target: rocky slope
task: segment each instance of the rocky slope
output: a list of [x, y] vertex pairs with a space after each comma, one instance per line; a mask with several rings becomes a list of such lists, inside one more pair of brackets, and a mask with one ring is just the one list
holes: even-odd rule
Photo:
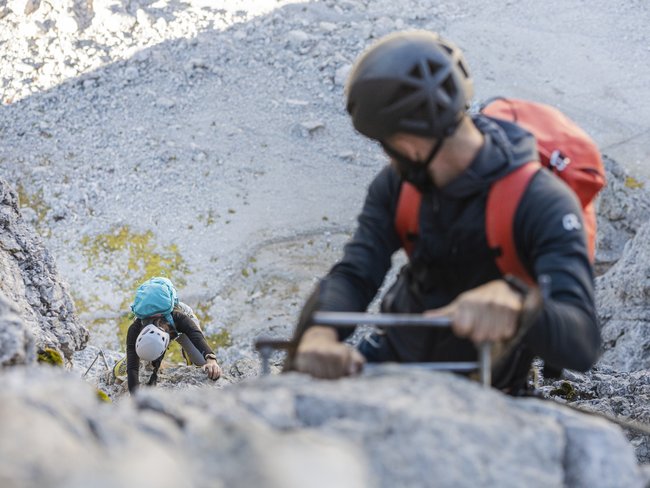
[[53, 259], [31, 227], [24, 222], [19, 211], [17, 195], [4, 179], [0, 179], [0, 296], [4, 295], [8, 299], [0, 298], [5, 314], [11, 313], [7, 299], [22, 320], [20, 326], [8, 314], [6, 321], [13, 326], [2, 329], [3, 338], [0, 342], [0, 366], [25, 363], [34, 361], [36, 349], [51, 349], [70, 359], [75, 351], [82, 349], [88, 340], [88, 330], [75, 318], [73, 305], [65, 284], [59, 277]]
[[150, 390], [112, 406], [102, 406], [89, 385], [61, 371], [42, 369], [13, 369], [1, 373], [0, 415], [11, 422], [0, 422], [0, 483], [3, 487], [60, 486], [172, 486], [362, 487], [429, 486], [453, 487], [500, 486], [643, 487], [644, 479], [631, 447], [619, 429], [606, 422], [535, 399], [513, 399], [450, 374], [409, 371], [387, 368], [377, 374], [335, 382], [319, 381], [292, 374], [264, 378], [221, 389]]
[[[383, 374], [325, 384], [290, 375], [242, 382], [260, 371], [251, 342], [260, 331], [286, 337], [308, 290], [338, 257], [358, 211], [365, 186], [385, 161], [379, 149], [353, 134], [343, 108], [343, 85], [353, 59], [374, 38], [400, 28], [436, 29], [461, 43], [474, 70], [480, 99], [500, 93], [552, 102], [580, 122], [605, 150], [626, 166], [607, 160], [610, 183], [599, 201], [598, 295], [607, 347], [595, 371], [544, 383], [543, 394], [597, 411], [648, 422], [645, 247], [650, 205], [646, 191], [648, 89], [637, 81], [650, 77], [646, 33], [648, 10], [646, 3], [598, 0], [588, 9], [560, 1], [482, 2], [296, 1], [6, 0], [0, 2], [0, 140], [0, 199], [0, 419], [0, 459], [0, 486], [321, 486], [430, 486], [433, 475], [439, 486], [643, 486], [645, 476], [634, 461], [650, 462], [648, 437], [627, 431], [632, 448], [618, 427], [535, 400], [512, 400], [456, 377], [384, 370]], [[225, 377], [213, 384], [198, 369], [170, 365], [162, 371], [159, 387], [131, 399], [106, 370], [100, 349], [109, 368], [121, 356], [117, 330], [136, 284], [152, 274], [166, 273], [178, 283], [184, 300], [196, 307], [209, 334], [227, 333], [230, 346], [218, 350]], [[33, 362], [43, 348], [64, 354], [69, 372], [6, 366]], [[116, 405], [98, 405], [96, 387], [111, 395]], [[80, 321], [75, 317], [65, 281], [70, 283]], [[29, 226], [35, 226], [52, 255]]]

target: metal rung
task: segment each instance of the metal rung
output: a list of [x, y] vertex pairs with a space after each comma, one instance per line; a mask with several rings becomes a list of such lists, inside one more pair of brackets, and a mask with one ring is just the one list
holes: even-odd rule
[[[417, 314], [379, 314], [344, 312], [318, 312], [312, 315], [312, 323], [336, 328], [363, 325], [373, 325], [387, 328], [396, 327], [450, 328], [452, 321], [447, 317], [428, 317]], [[491, 383], [491, 343], [483, 343], [478, 346], [479, 357], [477, 362], [441, 362], [419, 363], [399, 363], [401, 367], [410, 368], [419, 368], [434, 371], [453, 371], [458, 372], [479, 371], [481, 385], [489, 387]], [[270, 374], [269, 362], [272, 351], [277, 349], [292, 350], [298, 345], [292, 341], [267, 338], [260, 338], [255, 341], [255, 348], [260, 354], [262, 358], [262, 375]], [[367, 364], [363, 367], [373, 369], [374, 365]]]
[[363, 371], [372, 371], [386, 365], [397, 365], [401, 368], [410, 369], [420, 369], [430, 371], [443, 371], [464, 372], [477, 371], [480, 367], [479, 362], [429, 362], [407, 363], [393, 363], [386, 362], [384, 363], [366, 363], [363, 367]]
[[379, 314], [346, 312], [315, 312], [312, 317], [312, 324], [334, 327], [347, 327], [361, 325], [373, 325], [381, 327], [423, 327], [427, 328], [436, 327], [447, 328], [451, 327], [451, 320], [447, 317], [427, 317], [420, 314]]

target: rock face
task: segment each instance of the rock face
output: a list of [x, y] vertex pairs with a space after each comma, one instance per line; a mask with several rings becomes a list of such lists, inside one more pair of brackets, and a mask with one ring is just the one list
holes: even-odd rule
[[34, 340], [31, 334], [25, 327], [17, 312], [16, 308], [0, 293], [0, 365], [5, 365], [24, 364], [34, 360], [35, 354]]
[[563, 486], [581, 487], [644, 486], [632, 449], [620, 430], [611, 424], [538, 399], [513, 399], [454, 375], [402, 370], [386, 367], [377, 374], [335, 382], [319, 381], [295, 374], [272, 376], [221, 389], [208, 388], [173, 391], [146, 388], [134, 398], [124, 398], [117, 406], [101, 408], [91, 386], [68, 374], [48, 368], [14, 368], [1, 373], [0, 416], [13, 421], [0, 423], [0, 483], [3, 487], [62, 486], [163, 486], [375, 487], [424, 486], [456, 487]]
[[[565, 371], [563, 380], [551, 382], [541, 389], [542, 394], [567, 402], [574, 406], [588, 411], [600, 413], [615, 417], [627, 422], [634, 421], [650, 426], [650, 377], [645, 370], [630, 373], [618, 372], [599, 367], [587, 373], [583, 374]], [[625, 433], [634, 449], [639, 462], [650, 463], [650, 436], [637, 430], [626, 429]]]
[[635, 371], [650, 368], [650, 310], [647, 305], [650, 294], [650, 263], [648, 259], [650, 242], [650, 223], [646, 223], [640, 229], [634, 238], [627, 244], [622, 258], [604, 275], [597, 279], [596, 290], [604, 342], [604, 352], [599, 364], [620, 371]]
[[[73, 352], [84, 347], [88, 339], [88, 330], [76, 320], [72, 302], [65, 286], [58, 277], [52, 257], [35, 234], [23, 221], [19, 213], [17, 195], [4, 180], [0, 179], [0, 292], [13, 304], [26, 330], [21, 332], [19, 322], [10, 316], [5, 319], [4, 313], [0, 322], [0, 336], [11, 335], [14, 339], [7, 344], [0, 345], [0, 366], [28, 362], [34, 359], [34, 348], [31, 340], [25, 338], [30, 334], [37, 348], [53, 348], [63, 353], [67, 358], [71, 358]], [[14, 350], [5, 350], [8, 346]]]
[[598, 273], [602, 273], [608, 269], [621, 258], [625, 244], [633, 238], [639, 228], [650, 219], [650, 196], [641, 183], [625, 171], [622, 166], [612, 159], [604, 157], [604, 161], [607, 177], [607, 185], [598, 196], [598, 235], [596, 257], [596, 268]]

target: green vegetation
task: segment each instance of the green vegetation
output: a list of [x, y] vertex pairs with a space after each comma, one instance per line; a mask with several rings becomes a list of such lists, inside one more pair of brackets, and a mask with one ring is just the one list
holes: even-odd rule
[[110, 403], [112, 403], [112, 401], [108, 394], [103, 391], [104, 390], [96, 389], [96, 394], [98, 398], [101, 402]]
[[207, 227], [213, 225], [220, 216], [220, 215], [216, 213], [213, 209], [210, 209], [207, 214], [207, 215], [200, 214], [196, 219], [200, 222], [204, 222], [205, 220], [205, 226]]
[[258, 261], [255, 257], [250, 257], [248, 260], [249, 265], [244, 268], [242, 268], [241, 273], [243, 277], [247, 278], [252, 274], [256, 274], [258, 271], [257, 267], [253, 265]]
[[[216, 352], [219, 348], [228, 347], [231, 343], [231, 338], [229, 333], [225, 330], [218, 333], [206, 336], [206, 340], [211, 349]], [[184, 357], [182, 355], [182, 347], [174, 340], [170, 345], [165, 356], [165, 360], [175, 364], [186, 364]]]
[[37, 359], [39, 363], [47, 364], [59, 367], [63, 367], [64, 363], [63, 357], [61, 353], [55, 349], [51, 348], [45, 348], [39, 351], [37, 355]]
[[206, 339], [208, 344], [212, 349], [215, 353], [218, 349], [230, 346], [232, 342], [231, 336], [227, 330], [222, 330], [221, 332], [207, 336]]
[[562, 397], [568, 401], [575, 401], [578, 397], [578, 393], [572, 385], [568, 381], [563, 381], [560, 386], [550, 391], [550, 395]]
[[43, 191], [42, 188], [35, 193], [28, 193], [22, 184], [18, 183], [16, 187], [19, 200], [19, 207], [22, 208], [26, 207], [33, 209], [37, 216], [36, 228], [40, 234], [46, 237], [49, 235], [50, 231], [45, 225], [47, 215], [51, 208], [45, 203]]
[[638, 180], [631, 176], [627, 176], [625, 180], [625, 186], [632, 189], [640, 189], [644, 187], [644, 184]]
[[84, 248], [83, 253], [87, 260], [87, 269], [91, 269], [99, 265], [110, 267], [114, 262], [116, 253], [126, 252], [128, 256], [127, 268], [116, 274], [123, 282], [136, 285], [154, 276], [166, 276], [173, 280], [177, 286], [182, 286], [186, 283], [183, 277], [188, 271], [176, 244], [171, 244], [157, 251], [153, 232], [137, 233], [133, 232], [129, 226], [114, 227], [111, 232], [92, 237], [86, 236], [82, 239], [81, 243]]
[[210, 308], [210, 304], [206, 302], [202, 302], [197, 304], [193, 309], [198, 320], [200, 324], [208, 324], [212, 322], [213, 318], [209, 312]]

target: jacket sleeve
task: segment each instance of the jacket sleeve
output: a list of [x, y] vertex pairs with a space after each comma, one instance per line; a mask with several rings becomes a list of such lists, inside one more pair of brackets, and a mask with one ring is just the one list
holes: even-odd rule
[[516, 247], [533, 276], [538, 280], [543, 274], [550, 278], [549, 294], [544, 303], [542, 312], [525, 337], [524, 342], [534, 355], [541, 357], [549, 366], [584, 371], [590, 368], [598, 358], [601, 345], [601, 336], [595, 307], [594, 294], [593, 269], [588, 257], [585, 235], [583, 231], [582, 210], [576, 197], [560, 180], [545, 170], [535, 176], [522, 200], [515, 217], [515, 229], [522, 229], [516, 235]]
[[[326, 311], [364, 311], [376, 294], [391, 266], [391, 258], [394, 252], [401, 247], [394, 223], [395, 208], [400, 186], [398, 175], [387, 165], [373, 181], [369, 188], [362, 211], [358, 218], [358, 226], [351, 240], [345, 245], [343, 257], [320, 283], [307, 305], [311, 310], [303, 310], [303, 317], [317, 310]], [[351, 334], [354, 329], [337, 329], [341, 340]]]
[[136, 340], [142, 329], [142, 322], [137, 318], [129, 327], [127, 333], [126, 345], [128, 388], [130, 393], [133, 394], [137, 389], [139, 385], [139, 371], [140, 361], [135, 348]]
[[205, 354], [214, 354], [207, 342], [203, 333], [197, 324], [188, 316], [183, 313], [178, 312], [174, 312], [173, 316], [177, 331], [187, 336], [195, 347], [196, 347], [205, 359]]

